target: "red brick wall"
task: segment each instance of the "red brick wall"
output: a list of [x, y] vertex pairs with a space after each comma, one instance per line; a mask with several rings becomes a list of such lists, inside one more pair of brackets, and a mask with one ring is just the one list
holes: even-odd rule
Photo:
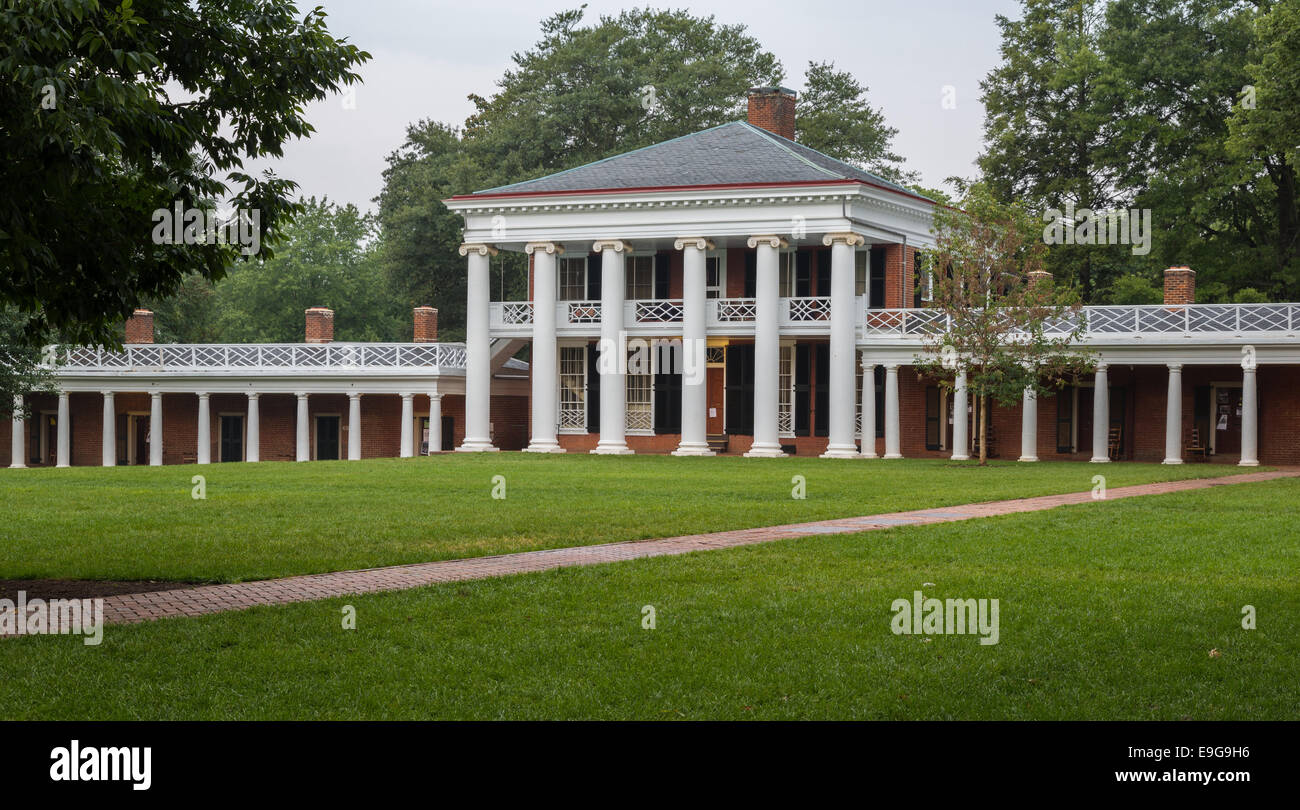
[[909, 308], [913, 305], [915, 284], [914, 275], [914, 261], [915, 249], [901, 244], [885, 245], [885, 308]]
[[305, 343], [327, 343], [333, 341], [333, 311], [329, 309], [320, 307], [313, 307], [306, 310], [305, 315]]
[[763, 92], [756, 92], [757, 88], [750, 91], [748, 99], [748, 123], [775, 133], [790, 140], [795, 140], [795, 120], [796, 96], [792, 93], [781, 92], [773, 88], [762, 88]]
[[1183, 305], [1195, 303], [1195, 271], [1185, 267], [1176, 267], [1165, 270], [1164, 275], [1163, 302], [1166, 304]]
[[126, 320], [125, 327], [125, 343], [132, 344], [151, 344], [155, 342], [154, 331], [154, 314], [148, 309], [136, 309], [131, 317]]

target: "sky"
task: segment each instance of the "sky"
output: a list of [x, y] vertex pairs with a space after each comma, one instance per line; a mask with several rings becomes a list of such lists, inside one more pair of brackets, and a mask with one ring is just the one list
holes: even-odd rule
[[[869, 87], [868, 99], [898, 131], [893, 146], [926, 186], [939, 187], [949, 175], [970, 177], [982, 144], [983, 108], [979, 101], [979, 82], [998, 61], [999, 37], [994, 15], [1019, 16], [1018, 0], [809, 0], [774, 2], [763, 0], [666, 1], [658, 4], [589, 0], [586, 20], [644, 5], [687, 9], [698, 16], [714, 15], [720, 23], [741, 24], [785, 65], [787, 87], [801, 91], [808, 61], [831, 61]], [[345, 37], [374, 57], [358, 70], [365, 81], [351, 94], [308, 105], [305, 114], [317, 131], [311, 138], [287, 144], [283, 160], [248, 164], [258, 170], [271, 165], [279, 175], [298, 181], [303, 196], [316, 196], [374, 211], [387, 156], [402, 143], [407, 124], [424, 118], [459, 124], [474, 110], [466, 95], [490, 96], [514, 53], [529, 49], [539, 37], [539, 22], [555, 12], [579, 6], [582, 0], [531, 2], [524, 0], [306, 0], [300, 7], [323, 5], [332, 34]]]

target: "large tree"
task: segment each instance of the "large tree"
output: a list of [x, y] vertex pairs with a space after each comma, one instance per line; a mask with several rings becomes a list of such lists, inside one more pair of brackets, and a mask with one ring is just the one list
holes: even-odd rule
[[359, 78], [352, 69], [369, 56], [329, 33], [320, 8], [302, 13], [288, 0], [7, 0], [0, 7], [0, 189], [0, 304], [15, 304], [27, 318], [23, 340], [32, 345], [58, 329], [71, 341], [114, 343], [121, 339], [117, 324], [146, 297], [169, 295], [189, 272], [219, 279], [249, 244], [156, 244], [156, 211], [210, 209], [219, 203], [259, 213], [259, 243], [267, 245], [294, 210], [292, 182], [269, 174], [252, 178], [242, 170], [244, 160], [280, 156], [286, 142], [313, 132], [302, 111], [307, 102], [322, 99]]
[[303, 338], [305, 308], [323, 306], [335, 309], [335, 339], [343, 341], [383, 341], [410, 340], [411, 328], [410, 310], [403, 312], [390, 293], [377, 259], [379, 249], [374, 219], [351, 205], [341, 206], [313, 198], [305, 201], [303, 212], [286, 228], [282, 244], [274, 257], [241, 265], [215, 287], [219, 304], [220, 334], [228, 342], [300, 342]]

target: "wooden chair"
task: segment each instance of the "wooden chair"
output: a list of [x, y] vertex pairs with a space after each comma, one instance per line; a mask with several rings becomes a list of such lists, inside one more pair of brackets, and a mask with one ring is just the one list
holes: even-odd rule
[[1190, 456], [1200, 455], [1203, 460], [1208, 460], [1208, 447], [1206, 443], [1202, 441], [1198, 427], [1192, 427], [1184, 443], [1184, 453]]
[[1108, 458], [1112, 460], [1119, 460], [1121, 454], [1122, 442], [1122, 432], [1120, 427], [1110, 427], [1108, 433]]

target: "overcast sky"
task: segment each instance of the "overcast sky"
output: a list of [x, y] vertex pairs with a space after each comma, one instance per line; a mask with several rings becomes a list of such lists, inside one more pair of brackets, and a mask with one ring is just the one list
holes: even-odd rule
[[[1017, 0], [781, 0], [700, 0], [649, 4], [714, 15], [719, 22], [744, 24], [785, 66], [787, 86], [801, 91], [808, 60], [830, 60], [869, 87], [868, 99], [899, 132], [894, 148], [929, 186], [939, 186], [945, 177], [973, 175], [972, 162], [980, 152], [983, 110], [979, 102], [979, 81], [997, 63], [999, 39], [993, 15], [1019, 16]], [[356, 89], [354, 110], [339, 97], [307, 107], [308, 119], [318, 130], [312, 138], [287, 145], [284, 159], [274, 163], [277, 173], [300, 182], [301, 192], [373, 210], [372, 198], [380, 192], [385, 157], [401, 143], [407, 123], [426, 118], [461, 124], [472, 111], [468, 93], [490, 96], [514, 52], [526, 50], [539, 38], [538, 22], [556, 11], [580, 6], [580, 0], [565, 2], [513, 0], [304, 0], [300, 7], [323, 5], [329, 15], [329, 28], [374, 56], [360, 70], [365, 83]], [[586, 20], [644, 3], [589, 1]], [[954, 109], [942, 105], [946, 85], [953, 87]]]

